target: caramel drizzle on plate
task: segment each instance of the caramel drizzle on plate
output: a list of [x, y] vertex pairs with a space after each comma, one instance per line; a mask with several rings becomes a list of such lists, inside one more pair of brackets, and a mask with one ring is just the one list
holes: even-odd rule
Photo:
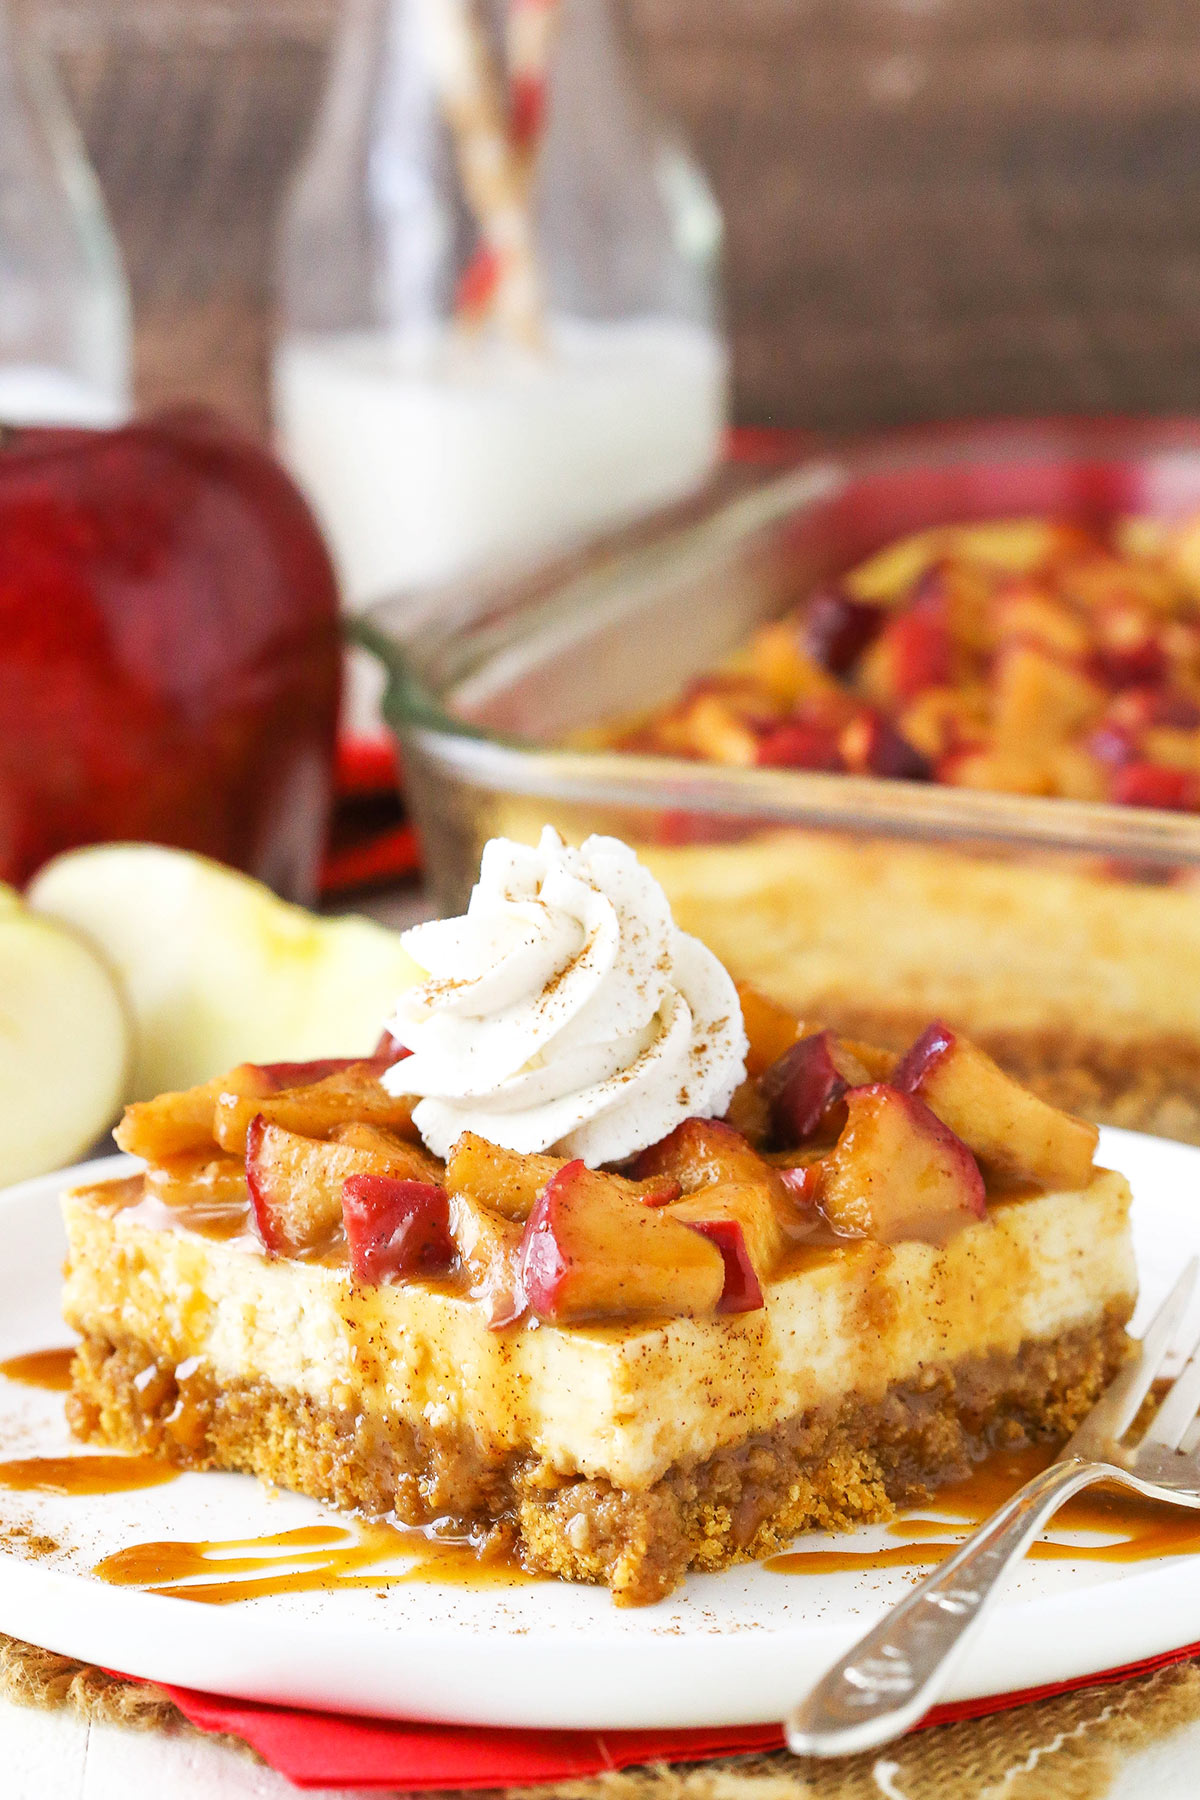
[[[905, 1514], [887, 1528], [890, 1535], [906, 1540], [877, 1550], [794, 1550], [769, 1558], [764, 1565], [774, 1572], [812, 1575], [902, 1567], [929, 1567], [950, 1558], [971, 1529], [985, 1520], [1024, 1483], [1052, 1462], [1054, 1451], [1044, 1446], [993, 1455], [965, 1480], [942, 1488], [930, 1502]], [[1113, 1490], [1093, 1489], [1065, 1504], [1048, 1530], [1026, 1554], [1036, 1560], [1122, 1564], [1200, 1552], [1200, 1515]], [[1103, 1534], [1110, 1542], [1080, 1545], [1053, 1541], [1067, 1531]]]
[[61, 1496], [79, 1496], [118, 1493], [162, 1485], [176, 1479], [180, 1471], [172, 1465], [158, 1458], [132, 1455], [79, 1454], [60, 1457], [37, 1457], [0, 1462], [0, 1489], [46, 1493]]
[[[465, 1540], [441, 1540], [417, 1529], [407, 1530], [385, 1523], [355, 1522], [350, 1528], [323, 1523], [263, 1537], [192, 1542], [169, 1540], [134, 1544], [103, 1559], [92, 1572], [111, 1584], [210, 1605], [223, 1605], [272, 1595], [355, 1588], [381, 1589], [419, 1579], [472, 1588], [512, 1586], [535, 1579], [504, 1555], [481, 1553]], [[383, 1572], [379, 1567], [406, 1557], [412, 1560], [405, 1569]]]
[[68, 1392], [71, 1386], [70, 1368], [75, 1352], [74, 1346], [62, 1346], [19, 1355], [0, 1361], [0, 1375], [21, 1384], [56, 1392]]

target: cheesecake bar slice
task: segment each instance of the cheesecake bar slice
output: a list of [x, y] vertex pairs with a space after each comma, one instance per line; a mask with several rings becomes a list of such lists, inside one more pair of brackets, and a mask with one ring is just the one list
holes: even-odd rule
[[1092, 1166], [1095, 1131], [1033, 1099], [955, 1034], [933, 1027], [901, 1062], [822, 1032], [797, 1035], [771, 1060], [787, 1022], [746, 1002], [755, 1074], [724, 1121], [689, 1120], [619, 1174], [551, 1156], [518, 1156], [465, 1134], [443, 1166], [412, 1141], [406, 1106], [385, 1094], [370, 1064], [353, 1071], [238, 1071], [207, 1089], [130, 1110], [123, 1138], [148, 1158], [147, 1171], [70, 1192], [63, 1202], [70, 1248], [63, 1313], [81, 1337], [69, 1414], [80, 1437], [195, 1467], [242, 1470], [346, 1508], [507, 1542], [531, 1571], [609, 1586], [618, 1602], [638, 1605], [665, 1596], [689, 1569], [711, 1571], [777, 1550], [798, 1532], [879, 1521], [961, 1475], [992, 1447], [1067, 1436], [1122, 1361], [1136, 1286], [1124, 1178]]

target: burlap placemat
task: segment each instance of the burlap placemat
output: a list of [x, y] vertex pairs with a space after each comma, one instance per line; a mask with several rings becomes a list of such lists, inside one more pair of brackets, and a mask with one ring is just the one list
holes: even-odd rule
[[[884, 1752], [824, 1764], [795, 1759], [783, 1753], [696, 1764], [662, 1765], [506, 1792], [510, 1800], [683, 1800], [1101, 1800], [1125, 1758], [1200, 1717], [1200, 1660], [1164, 1668], [1147, 1676], [1037, 1702], [983, 1719], [917, 1732]], [[127, 1682], [95, 1668], [0, 1635], [0, 1695], [18, 1703], [46, 1708], [69, 1707], [91, 1720], [142, 1730], [193, 1731], [163, 1691], [149, 1684]]]

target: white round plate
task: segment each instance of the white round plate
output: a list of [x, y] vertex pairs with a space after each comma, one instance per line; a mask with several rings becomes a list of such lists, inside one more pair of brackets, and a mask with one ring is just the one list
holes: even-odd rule
[[[916, 1576], [912, 1570], [786, 1576], [755, 1565], [691, 1579], [668, 1600], [645, 1610], [617, 1610], [606, 1591], [552, 1582], [475, 1590], [420, 1581], [388, 1588], [291, 1594], [214, 1607], [107, 1585], [90, 1573], [101, 1556], [145, 1540], [247, 1539], [337, 1517], [306, 1499], [267, 1491], [249, 1477], [204, 1473], [132, 1493], [67, 1498], [0, 1490], [0, 1629], [57, 1651], [146, 1678], [263, 1701], [397, 1718], [515, 1727], [628, 1730], [774, 1721]], [[946, 1699], [972, 1698], [1076, 1678], [1179, 1647], [1200, 1637], [1200, 1555], [1129, 1564], [1041, 1562], [1024, 1564], [995, 1616], [965, 1657]], [[0, 1195], [0, 1358], [65, 1342], [58, 1301], [64, 1242], [55, 1196], [83, 1170], [30, 1181]], [[1135, 1191], [1134, 1226], [1142, 1288], [1139, 1316], [1155, 1306], [1186, 1256], [1200, 1248], [1200, 1150], [1129, 1133], [1106, 1131], [1100, 1157], [1128, 1174]], [[0, 1379], [0, 1457], [69, 1454], [60, 1397]], [[888, 1540], [875, 1527], [835, 1540], [805, 1539], [867, 1550]], [[22, 1549], [30, 1532], [54, 1539], [56, 1551], [34, 1557]], [[89, 1176], [118, 1171], [123, 1158], [86, 1166]]]

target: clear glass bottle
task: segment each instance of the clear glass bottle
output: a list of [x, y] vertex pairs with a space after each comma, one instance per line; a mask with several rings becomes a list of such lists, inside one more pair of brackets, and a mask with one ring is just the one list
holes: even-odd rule
[[280, 329], [274, 367], [276, 419], [283, 451], [327, 527], [350, 607], [499, 561], [523, 559], [672, 500], [698, 484], [717, 458], [725, 418], [727, 366], [715, 301], [720, 218], [699, 171], [653, 117], [635, 83], [613, 0], [348, 0], [320, 116], [286, 208], [280, 245]]
[[122, 265], [91, 168], [47, 60], [18, 25], [5, 0], [0, 0], [0, 422], [7, 424], [68, 424], [112, 425], [127, 416], [130, 403], [130, 326], [128, 296]]

